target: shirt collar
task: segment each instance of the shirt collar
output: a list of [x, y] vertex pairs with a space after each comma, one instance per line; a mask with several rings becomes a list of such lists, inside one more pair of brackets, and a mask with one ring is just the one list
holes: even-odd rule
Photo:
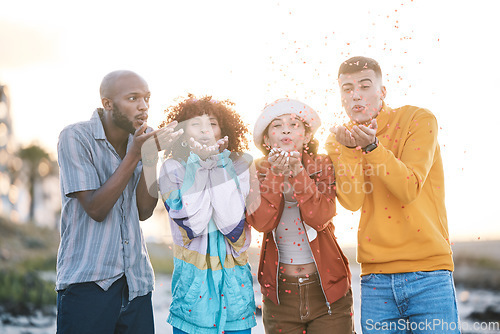
[[93, 135], [96, 140], [105, 140], [106, 138], [105, 132], [103, 126], [101, 119], [100, 114], [102, 114], [103, 110], [102, 108], [97, 108], [93, 113], [90, 121]]
[[[90, 121], [93, 135], [96, 140], [107, 140], [107, 139], [102, 122], [101, 117], [102, 113], [103, 115], [104, 109], [102, 108], [97, 108], [93, 113]], [[133, 136], [131, 133], [128, 138], [127, 147], [127, 153], [133, 141]]]
[[[95, 139], [98, 140], [107, 140], [106, 135], [104, 131], [104, 127], [102, 124], [101, 115], [102, 115], [104, 111], [105, 110], [101, 108], [97, 108], [92, 115], [90, 119], [92, 130], [92, 135], [93, 133]], [[131, 133], [128, 137], [127, 142], [127, 153], [134, 139], [132, 134]]]

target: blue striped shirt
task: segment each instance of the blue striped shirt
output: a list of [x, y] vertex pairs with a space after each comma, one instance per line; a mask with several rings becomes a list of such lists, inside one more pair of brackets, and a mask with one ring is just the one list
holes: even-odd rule
[[[136, 200], [136, 189], [143, 165], [139, 163], [122, 194], [104, 220], [99, 223], [90, 217], [73, 194], [80, 191], [97, 190], [108, 180], [120, 164], [122, 160], [107, 139], [97, 109], [89, 121], [77, 123], [66, 127], [59, 136], [58, 149], [58, 161], [60, 169], [60, 183], [62, 198], [61, 227], [61, 240], [58, 252], [56, 290], [61, 290], [74, 283], [95, 282], [106, 291], [118, 278], [125, 274], [129, 289], [129, 300], [145, 295], [154, 289], [154, 276], [140, 225]], [[127, 152], [132, 142], [132, 136], [129, 136]]]

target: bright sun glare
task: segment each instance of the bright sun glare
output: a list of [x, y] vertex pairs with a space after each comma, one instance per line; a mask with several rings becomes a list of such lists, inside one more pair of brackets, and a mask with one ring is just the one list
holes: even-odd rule
[[[377, 2], [364, 0], [355, 5], [335, 2], [259, 1], [248, 3], [232, 1], [205, 2], [201, 1], [156, 2], [151, 0], [125, 9], [126, 2], [93, 1], [77, 6], [64, 1], [44, 1], [29, 1], [29, 12], [25, 1], [11, 1], [3, 4], [0, 18], [0, 81], [10, 87], [15, 134], [20, 142], [38, 141], [54, 153], [60, 130], [68, 124], [90, 118], [93, 109], [99, 106], [98, 89], [101, 78], [114, 69], [131, 69], [146, 77], [152, 92], [149, 124], [158, 125], [162, 119], [164, 109], [189, 92], [199, 95], [211, 94], [217, 99], [230, 99], [252, 129], [257, 116], [265, 104], [282, 97], [290, 97], [304, 101], [319, 112], [323, 122], [317, 137], [323, 144], [331, 126], [344, 120], [336, 79], [339, 64], [350, 56], [367, 55], [380, 61], [388, 91], [387, 102], [394, 107], [410, 104], [426, 107], [435, 113], [441, 126], [440, 139], [445, 163], [448, 217], [452, 239], [500, 238], [494, 191], [499, 185], [498, 177], [486, 180], [483, 163], [493, 152], [489, 145], [498, 142], [490, 130], [474, 136], [468, 130], [471, 124], [496, 118], [489, 103], [477, 98], [480, 89], [469, 84], [477, 79], [473, 64], [478, 57], [494, 54], [492, 30], [487, 24], [496, 20], [486, 3], [461, 5], [451, 1], [427, 2], [408, 0]], [[336, 221], [336, 231], [341, 243], [355, 244], [358, 215], [340, 210]], [[144, 224], [146, 232], [153, 236], [161, 227]], [[481, 83], [487, 87], [494, 79], [482, 78]], [[467, 17], [467, 25], [460, 21], [457, 17]], [[496, 65], [488, 70], [499, 72]]]

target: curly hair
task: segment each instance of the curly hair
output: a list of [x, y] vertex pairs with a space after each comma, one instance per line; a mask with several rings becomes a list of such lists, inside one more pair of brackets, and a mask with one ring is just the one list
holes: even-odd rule
[[[217, 119], [221, 132], [221, 137], [228, 136], [228, 150], [232, 152], [242, 152], [248, 150], [248, 140], [247, 136], [249, 132], [246, 125], [242, 120], [239, 114], [233, 110], [234, 103], [228, 100], [219, 101], [212, 99], [212, 96], [205, 96], [201, 98], [197, 98], [192, 94], [188, 94], [187, 98], [178, 98], [182, 101], [173, 106], [171, 106], [165, 110], [166, 118], [160, 125], [160, 129], [173, 121], [179, 122], [174, 131], [181, 129], [185, 129], [186, 121], [194, 117], [205, 115], [213, 116]], [[181, 137], [173, 146], [172, 151], [172, 156], [181, 159], [186, 160], [189, 155], [190, 151], [189, 147], [182, 146], [182, 141], [186, 139]]]

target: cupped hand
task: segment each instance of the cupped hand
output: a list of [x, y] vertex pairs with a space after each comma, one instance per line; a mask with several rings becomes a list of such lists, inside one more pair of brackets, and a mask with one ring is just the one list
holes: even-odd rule
[[290, 172], [290, 168], [289, 164], [290, 156], [289, 152], [282, 150], [279, 148], [272, 148], [268, 156], [268, 160], [271, 165], [271, 169], [273, 173], [278, 174], [285, 174]]
[[295, 176], [304, 168], [302, 162], [302, 157], [299, 151], [291, 151], [289, 154], [289, 165], [291, 176]]
[[191, 151], [200, 157], [200, 159], [204, 160], [208, 158], [213, 155], [215, 155], [219, 153], [219, 146], [218, 144], [207, 146], [208, 145], [203, 145], [197, 141], [193, 138], [189, 138], [189, 144]]
[[337, 142], [347, 147], [352, 148], [356, 147], [356, 140], [353, 135], [346, 127], [341, 125], [342, 126], [337, 126], [330, 128], [330, 132], [334, 134]]
[[376, 138], [376, 135], [378, 127], [376, 119], [372, 119], [370, 126], [360, 125], [355, 125], [352, 130], [352, 135], [356, 143], [356, 146], [363, 148], [375, 142]]

